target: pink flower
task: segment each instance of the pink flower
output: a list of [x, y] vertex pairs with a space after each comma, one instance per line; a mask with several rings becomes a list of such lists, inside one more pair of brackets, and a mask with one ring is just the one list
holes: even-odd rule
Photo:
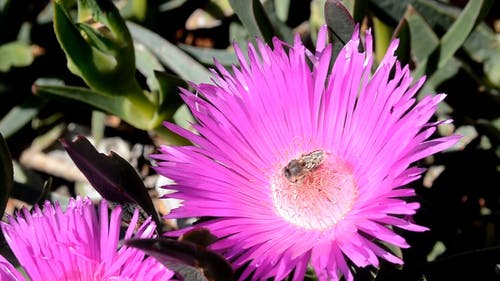
[[[58, 203], [54, 206], [49, 202], [45, 203], [43, 210], [36, 206], [32, 214], [25, 208], [14, 217], [10, 217], [8, 223], [2, 223], [1, 227], [7, 242], [21, 265], [30, 279], [25, 279], [10, 263], [0, 256], [0, 280], [66, 281], [123, 280], [170, 280], [173, 273], [151, 257], [145, 258], [145, 254], [139, 250], [127, 247], [118, 248], [121, 219], [121, 207], [114, 208], [109, 216], [107, 203], [102, 200], [98, 215], [89, 198], [79, 198], [71, 199], [66, 211], [62, 211]], [[148, 219], [138, 229], [134, 237], [148, 238], [154, 235], [155, 223]], [[125, 235], [125, 239], [131, 238], [140, 214], [136, 209]]]
[[384, 59], [373, 74], [372, 34], [365, 32], [366, 52], [359, 52], [360, 39], [358, 29], [340, 53], [331, 71], [332, 47], [326, 40], [326, 26], [320, 32], [315, 55], [309, 52], [297, 36], [292, 47], [275, 38], [272, 48], [258, 40], [258, 48], [248, 45], [248, 63], [237, 45], [236, 50], [241, 68], [233, 67], [230, 72], [220, 65], [213, 71], [215, 85], [193, 85], [197, 93], [182, 90], [183, 99], [199, 122], [193, 125], [199, 134], [195, 134], [167, 122], [169, 129], [190, 140], [195, 146], [174, 147], [162, 146], [157, 171], [176, 182], [166, 187], [177, 191], [167, 197], [182, 199], [184, 204], [170, 213], [168, 218], [203, 217], [216, 217], [196, 226], [207, 228], [220, 239], [210, 247], [226, 256], [235, 267], [246, 266], [241, 278], [282, 280], [293, 271], [294, 280], [302, 280], [308, 264], [312, 266], [320, 280], [337, 280], [343, 275], [348, 280], [354, 280], [346, 259], [359, 267], [379, 266], [379, 258], [401, 265], [402, 260], [380, 246], [379, 242], [386, 242], [402, 248], [409, 247], [404, 238], [393, 232], [392, 227], [424, 232], [425, 227], [415, 225], [407, 218], [419, 208], [419, 203], [408, 203], [402, 198], [414, 196], [414, 190], [405, 186], [420, 176], [424, 169], [409, 167], [413, 162], [450, 147], [459, 137], [453, 136], [427, 140], [435, 132], [437, 123], [428, 123], [444, 95], [427, 96], [417, 103], [414, 97], [425, 79], [413, 83], [408, 66], [402, 67], [394, 55], [398, 42], [392, 42]]

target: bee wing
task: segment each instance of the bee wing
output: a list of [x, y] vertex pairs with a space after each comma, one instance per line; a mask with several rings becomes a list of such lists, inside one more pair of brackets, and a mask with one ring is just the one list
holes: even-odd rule
[[303, 156], [302, 157], [301, 159], [304, 163], [304, 167], [309, 170], [313, 169], [320, 165], [321, 164], [323, 160], [325, 155], [323, 151], [321, 150], [317, 150]]

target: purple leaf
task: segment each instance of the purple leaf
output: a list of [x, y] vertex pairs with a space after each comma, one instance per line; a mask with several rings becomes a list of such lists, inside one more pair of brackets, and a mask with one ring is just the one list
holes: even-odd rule
[[232, 269], [228, 262], [221, 256], [214, 252], [190, 242], [184, 241], [179, 241], [162, 237], [153, 239], [132, 239], [125, 241], [125, 245], [137, 248], [142, 250], [147, 254], [153, 257], [166, 266], [182, 276], [185, 280], [208, 281], [218, 281], [235, 280]]
[[336, 57], [344, 45], [351, 39], [355, 26], [355, 22], [352, 16], [349, 12], [347, 8], [338, 0], [328, 0], [325, 4], [324, 14], [326, 23], [329, 28], [330, 33], [333, 37], [332, 43], [333, 47], [333, 57]]
[[121, 204], [136, 204], [142, 208], [148, 215], [152, 216], [158, 227], [160, 224], [158, 215], [154, 207], [153, 203], [143, 182], [133, 167], [124, 159], [112, 151], [109, 156], [98, 152], [90, 142], [84, 136], [78, 136], [75, 141], [67, 142], [65, 139], [60, 141], [76, 165], [86, 177], [90, 183], [106, 200]]

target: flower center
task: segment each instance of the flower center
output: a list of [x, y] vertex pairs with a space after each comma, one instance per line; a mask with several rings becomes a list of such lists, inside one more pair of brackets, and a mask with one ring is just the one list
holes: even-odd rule
[[[275, 173], [272, 178], [271, 183], [273, 202], [277, 212], [284, 219], [293, 224], [306, 229], [315, 230], [324, 230], [333, 226], [342, 219], [351, 210], [354, 203], [357, 198], [358, 192], [350, 167], [345, 162], [331, 154], [324, 153], [320, 163], [315, 163], [312, 169], [301, 170], [300, 172], [289, 169], [292, 167], [300, 170], [302, 167], [306, 167], [305, 162], [301, 167], [298, 163], [304, 162], [302, 161], [312, 154], [308, 153], [296, 159], [291, 160], [284, 168]], [[290, 171], [294, 172], [301, 177], [290, 177]], [[311, 153], [316, 153], [319, 151], [315, 151]]]

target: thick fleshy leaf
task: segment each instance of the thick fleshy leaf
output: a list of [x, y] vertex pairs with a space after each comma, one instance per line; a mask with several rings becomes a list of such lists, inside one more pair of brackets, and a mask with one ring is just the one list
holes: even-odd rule
[[80, 87], [55, 85], [40, 83], [37, 81], [33, 87], [33, 93], [43, 96], [57, 96], [82, 102], [102, 111], [118, 116], [135, 127], [146, 130], [158, 127], [164, 119], [164, 115], [155, 114], [156, 110], [151, 103], [147, 104], [132, 98], [119, 95], [113, 96], [89, 89]]
[[0, 72], [6, 72], [12, 67], [24, 67], [29, 65], [34, 61], [34, 56], [30, 45], [20, 42], [16, 41], [2, 45], [0, 45]]
[[329, 0], [325, 3], [325, 7], [324, 11], [325, 15], [325, 20], [330, 32], [333, 37], [332, 41], [333, 51], [333, 57], [336, 57], [342, 48], [351, 38], [354, 30], [355, 24], [354, 20], [349, 11], [339, 0]]
[[165, 143], [176, 146], [182, 146], [189, 145], [192, 143], [191, 142], [182, 137], [175, 133], [165, 128], [160, 126], [161, 127], [158, 127], [153, 130], [156, 135]]
[[497, 34], [485, 23], [480, 23], [464, 43], [463, 48], [471, 57], [475, 61], [483, 64], [483, 70], [488, 80], [498, 88], [500, 88], [500, 44], [498, 44]]
[[162, 111], [166, 111], [170, 114], [165, 115], [168, 120], [177, 110], [182, 103], [179, 93], [179, 87], [185, 88], [188, 86], [185, 80], [183, 80], [176, 76], [174, 76], [164, 72], [155, 71], [154, 76], [159, 86], [158, 97], [157, 101]]
[[96, 108], [121, 117], [125, 115], [124, 106], [125, 98], [121, 96], [114, 96], [106, 95], [90, 89], [86, 88], [72, 86], [56, 85], [40, 83], [37, 80], [32, 88], [35, 94], [43, 96], [57, 96], [82, 102]]
[[1, 133], [0, 134], [0, 192], [0, 218], [2, 218], [9, 197], [12, 189], [13, 183], [13, 168], [11, 156], [6, 143]]
[[269, 43], [276, 34], [276, 32], [273, 27], [270, 20], [267, 15], [260, 1], [256, 0], [249, 0], [245, 1], [235, 0], [229, 0], [231, 6], [237, 15], [240, 20], [246, 28], [252, 37], [258, 37]]
[[207, 69], [177, 47], [157, 34], [141, 26], [128, 21], [127, 25], [134, 39], [148, 48], [162, 63], [184, 79], [198, 83], [210, 81], [210, 74]]
[[136, 59], [136, 65], [137, 69], [142, 75], [146, 77], [146, 82], [148, 86], [150, 91], [158, 91], [159, 89], [158, 81], [155, 78], [155, 71], [165, 71], [164, 67], [161, 64], [155, 56], [142, 44], [138, 42], [135, 42], [134, 47]]
[[[412, 48], [414, 47], [413, 43], [420, 45], [425, 51], [420, 54], [420, 59], [416, 61], [417, 67], [413, 74], [416, 78], [426, 73], [433, 75], [447, 65], [450, 65], [450, 61], [456, 52], [463, 44], [469, 35], [475, 25], [485, 1], [481, 0], [479, 1], [470, 1], [460, 15], [443, 36], [436, 46], [436, 39], [434, 34], [430, 28], [418, 15], [415, 11], [406, 14], [410, 27], [412, 34]], [[445, 79], [439, 78], [435, 78], [442, 81]]]
[[102, 1], [98, 3], [93, 0], [85, 1], [79, 1], [78, 14], [79, 22], [74, 23], [65, 9], [62, 0], [53, 1], [54, 15], [54, 30], [58, 40], [68, 59], [68, 66], [71, 71], [82, 78], [93, 89], [115, 95], [142, 95], [142, 91], [135, 79], [135, 62], [132, 40], [124, 23], [114, 5], [109, 1]]
[[194, 57], [203, 64], [212, 65], [214, 64], [214, 59], [223, 65], [228, 66], [235, 64], [237, 64], [237, 60], [234, 51], [226, 50], [222, 50], [207, 48], [203, 48], [182, 44], [180, 44], [179, 47]]
[[439, 57], [438, 68], [446, 64], [447, 62], [462, 45], [469, 35], [475, 25], [477, 19], [480, 14], [482, 6], [485, 4], [485, 0], [477, 0], [475, 1], [469, 1], [461, 14], [441, 39], [439, 51]]
[[407, 20], [403, 17], [399, 22], [393, 33], [392, 37], [393, 39], [398, 38], [399, 40], [399, 46], [397, 50], [396, 49], [396, 54], [399, 60], [403, 63], [408, 64], [410, 57], [411, 39], [409, 27]]
[[274, 5], [276, 10], [276, 14], [279, 19], [285, 23], [288, 18], [289, 11], [290, 5], [290, 0], [274, 0]]
[[392, 28], [381, 20], [373, 16], [373, 25], [374, 33], [376, 34], [375, 39], [375, 55], [377, 63], [380, 63], [383, 59], [388, 47], [392, 40], [392, 36], [393, 32]]
[[100, 111], [94, 110], [93, 112], [92, 110], [91, 123], [91, 134], [96, 143], [98, 143], [103, 139], [106, 126], [106, 114]]
[[[450, 60], [458, 49], [462, 47], [464, 42], [473, 31], [475, 24], [481, 20], [492, 3], [492, 0], [469, 1], [467, 5], [462, 11], [457, 7], [446, 5], [437, 1], [421, 0], [416, 0], [390, 1], [383, 0], [370, 2], [375, 7], [378, 14], [386, 18], [390, 18], [397, 21], [403, 16], [407, 21], [411, 30], [412, 52], [416, 59], [417, 68], [413, 73], [413, 77], [420, 77], [425, 73], [431, 75], [440, 68], [450, 63]], [[438, 38], [433, 30], [437, 26], [447, 31], [442, 38]]]
[[371, 10], [376, 10], [379, 17], [383, 17], [394, 21], [394, 23], [398, 22], [403, 16], [408, 6], [414, 4], [415, 0], [402, 0], [398, 1], [388, 0], [371, 0], [370, 2]]
[[462, 63], [456, 58], [453, 57], [448, 60], [446, 64], [441, 67], [437, 68], [427, 79], [420, 92], [419, 97], [427, 93], [432, 92], [436, 92], [437, 87], [442, 83], [447, 80], [451, 78], [458, 73], [462, 65]]
[[3, 137], [8, 138], [14, 134], [20, 129], [28, 123], [44, 108], [47, 103], [46, 100], [35, 96], [31, 96], [24, 101], [20, 104], [13, 107], [0, 121], [0, 132], [5, 136]]
[[127, 19], [134, 20], [139, 22], [143, 22], [145, 21], [147, 17], [149, 12], [153, 12], [153, 9], [150, 8], [154, 5], [150, 5], [148, 8], [148, 0], [136, 0], [132, 1], [126, 1], [126, 3], [124, 7], [120, 9], [120, 12], [123, 17]]
[[309, 30], [312, 41], [315, 42], [317, 41], [317, 36], [318, 32], [320, 29], [325, 23], [325, 15], [324, 11], [325, 5], [325, 0], [312, 0], [310, 4], [310, 16], [308, 21], [309, 23]]
[[287, 42], [292, 44], [294, 39], [294, 32], [285, 22], [281, 20], [276, 13], [276, 7], [272, 1], [264, 1], [262, 4], [264, 8], [265, 12], [269, 19], [275, 31], [275, 35], [283, 41]]
[[61, 141], [65, 149], [76, 165], [86, 177], [94, 188], [107, 200], [119, 203], [135, 203], [141, 207], [148, 215], [152, 216], [158, 227], [160, 222], [152, 201], [142, 180], [132, 166], [125, 160], [115, 153], [111, 152], [109, 156], [98, 152], [90, 142], [85, 138], [80, 136], [75, 140], [69, 142], [61, 139]]
[[86, 35], [85, 39], [92, 44], [90, 46], [94, 46], [99, 50], [105, 53], [111, 53], [109, 54], [115, 53], [115, 47], [116, 49], [115, 43], [112, 39], [104, 36], [92, 27], [86, 24], [76, 23], [75, 24], [75, 25], [80, 31]]
[[[452, 25], [460, 14], [461, 10], [459, 7], [451, 5], [442, 1], [428, 0], [402, 0], [398, 1], [388, 0], [370, 0], [370, 6], [372, 11], [375, 11], [376, 15], [394, 23], [398, 22], [403, 16], [408, 6], [411, 5], [415, 7], [424, 17], [429, 24], [434, 27], [439, 26], [441, 29], [446, 30]], [[494, 0], [483, 0], [484, 4], [481, 12], [478, 18], [481, 20], [489, 10]]]
[[405, 13], [404, 17], [408, 24], [410, 30], [411, 42], [411, 49], [415, 59], [418, 62], [425, 60], [437, 47], [439, 44], [439, 39], [430, 26], [420, 14], [413, 6], [409, 6]]
[[208, 250], [193, 243], [184, 241], [178, 241], [162, 237], [154, 239], [132, 239], [125, 242], [126, 245], [143, 250], [148, 255], [152, 256], [171, 269], [183, 276], [185, 280], [229, 281], [234, 279], [232, 268], [223, 257], [216, 253]]

